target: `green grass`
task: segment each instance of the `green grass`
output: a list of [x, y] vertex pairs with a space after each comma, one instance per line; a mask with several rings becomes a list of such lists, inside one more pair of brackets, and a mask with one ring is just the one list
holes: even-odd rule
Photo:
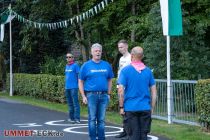
[[[210, 134], [208, 133], [202, 132], [200, 127], [186, 125], [174, 124], [170, 125], [165, 121], [156, 120], [154, 119], [152, 123], [152, 134], [164, 136], [172, 140], [210, 140]], [[0, 92], [0, 98], [8, 98], [13, 100], [17, 100], [25, 103], [46, 108], [53, 110], [64, 112], [68, 112], [67, 105], [65, 104], [54, 103], [43, 100], [31, 98], [32, 97], [15, 96], [11, 97], [5, 94]], [[108, 122], [112, 122], [112, 123], [121, 125], [122, 121], [122, 119], [118, 112], [109, 112], [111, 111], [107, 112], [106, 119]], [[81, 106], [81, 116], [87, 117], [87, 107], [85, 106]]]

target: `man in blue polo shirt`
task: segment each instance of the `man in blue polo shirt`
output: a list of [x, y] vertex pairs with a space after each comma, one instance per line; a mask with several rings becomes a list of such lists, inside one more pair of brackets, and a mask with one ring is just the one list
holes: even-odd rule
[[92, 45], [91, 49], [92, 59], [84, 63], [81, 68], [79, 76], [79, 89], [83, 99], [83, 103], [87, 104], [88, 106], [88, 127], [90, 140], [105, 140], [105, 117], [106, 109], [108, 105], [110, 98], [112, 83], [112, 78], [114, 77], [113, 72], [111, 66], [108, 62], [101, 60], [102, 51], [102, 47], [100, 44], [96, 43]]
[[80, 107], [78, 97], [78, 75], [80, 68], [78, 64], [74, 62], [74, 58], [72, 54], [71, 53], [67, 53], [66, 56], [67, 64], [65, 68], [65, 94], [66, 96], [69, 109], [69, 117], [68, 121], [72, 123], [80, 123]]
[[150, 69], [144, 65], [145, 64], [141, 61], [143, 57], [143, 49], [140, 47], [134, 47], [131, 52], [131, 64], [123, 68], [121, 72], [118, 80], [119, 86], [119, 95], [120, 115], [124, 114], [126, 119], [124, 120], [126, 125], [125, 126], [126, 131], [129, 136], [129, 140], [147, 140], [147, 135], [150, 131], [151, 123], [151, 113], [152, 113], [155, 106], [156, 100], [156, 90], [155, 81], [152, 73]]

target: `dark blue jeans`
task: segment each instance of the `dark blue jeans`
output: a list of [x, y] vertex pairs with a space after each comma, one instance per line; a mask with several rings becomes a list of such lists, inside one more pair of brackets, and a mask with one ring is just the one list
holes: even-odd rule
[[147, 140], [147, 135], [150, 131], [151, 123], [151, 111], [147, 110], [149, 111], [145, 111], [129, 112], [125, 112], [124, 122], [126, 133], [128, 134], [129, 138], [129, 140]]
[[76, 89], [66, 89], [65, 93], [69, 109], [69, 118], [74, 121], [78, 120], [79, 122], [80, 120], [80, 109], [78, 93], [78, 88], [74, 88]]
[[105, 140], [105, 117], [106, 109], [108, 105], [109, 101], [109, 98], [107, 93], [100, 94], [92, 93], [94, 92], [89, 92], [85, 95], [87, 96], [88, 104], [88, 122], [89, 134], [90, 140]]

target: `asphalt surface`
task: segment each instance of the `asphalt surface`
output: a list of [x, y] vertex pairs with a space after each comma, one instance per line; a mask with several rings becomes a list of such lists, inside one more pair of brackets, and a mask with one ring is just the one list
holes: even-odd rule
[[[66, 121], [68, 115], [65, 113], [50, 110], [39, 107], [34, 106], [11, 100], [0, 98], [0, 140], [37, 140], [41, 139], [46, 140], [52, 139], [61, 140], [87, 140], [89, 139], [88, 135], [88, 131], [87, 118], [81, 118], [81, 124], [72, 124]], [[121, 140], [114, 137], [114, 136], [119, 134], [123, 129], [119, 126], [113, 124], [107, 123], [105, 129], [106, 140]], [[167, 139], [160, 137], [149, 135], [147, 140], [167, 140]]]

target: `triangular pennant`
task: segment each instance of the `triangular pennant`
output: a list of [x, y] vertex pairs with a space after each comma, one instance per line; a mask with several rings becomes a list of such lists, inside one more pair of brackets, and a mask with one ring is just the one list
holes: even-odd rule
[[89, 18], [89, 12], [87, 12], [89, 11], [85, 12], [87, 18]]
[[71, 26], [73, 22], [73, 21], [72, 17], [70, 20], [71, 20]]
[[100, 2], [97, 6], [99, 11], [101, 11], [101, 7]]
[[77, 17], [76, 15], [77, 24], [79, 20], [79, 19], [78, 15]]
[[104, 1], [102, 1], [101, 3], [103, 10], [105, 8]]
[[108, 0], [105, 0], [105, 5], [108, 5]]
[[59, 25], [61, 29], [62, 27], [62, 22], [59, 22]]
[[65, 19], [65, 23], [64, 21], [65, 24], [65, 27], [67, 27], [67, 21]]
[[52, 24], [49, 24], [50, 30], [52, 29]]
[[82, 22], [82, 15], [79, 15], [80, 22]]
[[41, 24], [39, 22], [38, 24], [38, 28], [40, 29], [41, 28]]
[[84, 12], [82, 15], [83, 15], [83, 19], [84, 21], [86, 17], [84, 16], [86, 16]]
[[97, 6], [95, 6], [94, 8], [96, 15], [98, 13], [97, 8]]

